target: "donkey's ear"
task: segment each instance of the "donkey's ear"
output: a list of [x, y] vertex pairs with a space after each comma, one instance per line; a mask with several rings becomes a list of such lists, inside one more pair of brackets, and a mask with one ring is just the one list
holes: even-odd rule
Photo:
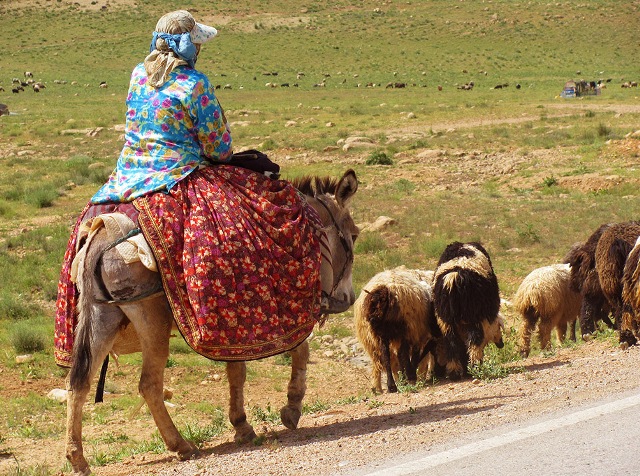
[[350, 169], [345, 172], [345, 173], [341, 179], [340, 179], [336, 188], [335, 198], [339, 205], [346, 208], [349, 204], [358, 187], [358, 181], [354, 170]]

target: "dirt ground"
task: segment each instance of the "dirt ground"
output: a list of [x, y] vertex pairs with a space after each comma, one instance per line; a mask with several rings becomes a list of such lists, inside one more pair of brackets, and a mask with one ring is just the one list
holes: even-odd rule
[[[519, 370], [502, 379], [487, 381], [440, 382], [410, 393], [369, 395], [369, 366], [353, 338], [320, 343], [320, 337], [314, 337], [318, 343], [312, 353], [309, 367], [306, 403], [331, 402], [330, 408], [303, 415], [298, 430], [291, 431], [276, 423], [262, 423], [255, 428], [260, 438], [259, 444], [236, 445], [231, 429], [205, 443], [199, 458], [181, 463], [172, 454], [147, 452], [122, 461], [92, 468], [97, 475], [157, 475], [210, 476], [222, 474], [239, 475], [290, 475], [303, 473], [317, 475], [352, 474], [376, 462], [420, 449], [431, 448], [472, 435], [481, 436], [483, 430], [533, 419], [558, 410], [577, 407], [638, 388], [637, 370], [640, 366], [640, 346], [621, 351], [611, 340], [595, 340], [517, 362]], [[457, 164], [457, 174], [444, 178], [439, 170], [444, 156], [435, 150], [421, 157], [424, 168], [410, 179], [422, 186], [468, 186], [478, 174], [494, 175], [509, 172], [522, 158], [514, 152], [496, 153], [489, 162], [482, 154], [471, 151], [447, 151], [447, 158]], [[228, 393], [223, 367], [211, 367], [205, 378], [186, 387], [180, 383], [192, 378], [193, 369], [173, 367], [166, 370], [166, 386], [175, 388], [170, 414], [184, 417], [186, 404], [205, 401], [226, 409]], [[41, 465], [59, 469], [64, 463], [64, 440], [16, 438], [8, 436], [0, 446], [12, 450], [0, 455], [0, 474], [15, 473], [17, 461], [30, 466]], [[246, 387], [246, 406], [280, 408], [286, 397], [287, 367], [268, 360], [249, 364], [254, 373]], [[85, 440], [120, 431], [135, 439], [150, 438], [156, 428], [152, 419], [143, 407], [141, 416], [110, 418], [100, 425], [92, 418], [85, 420]], [[0, 364], [0, 400], [32, 392], [43, 395], [64, 385], [62, 377], [53, 375], [37, 379], [22, 379], [15, 371]], [[563, 177], [563, 186], [587, 191], [604, 189], [616, 183], [616, 176]], [[114, 378], [114, 385], [127, 394], [135, 394], [137, 367], [124, 365]], [[611, 145], [612, 150], [635, 161], [640, 151], [640, 140], [628, 138]], [[539, 160], [553, 162], [558, 150], [529, 151]], [[473, 128], [473, 124], [442, 124], [442, 128]], [[396, 180], [402, 172], [400, 166], [391, 171], [388, 180]], [[122, 394], [108, 394], [105, 403], [115, 402]], [[91, 402], [85, 410], [90, 416], [98, 410]], [[528, 177], [532, 183], [540, 183], [540, 177]], [[416, 132], [409, 130], [397, 130], [398, 135]], [[60, 416], [64, 419], [64, 407], [61, 403]]]

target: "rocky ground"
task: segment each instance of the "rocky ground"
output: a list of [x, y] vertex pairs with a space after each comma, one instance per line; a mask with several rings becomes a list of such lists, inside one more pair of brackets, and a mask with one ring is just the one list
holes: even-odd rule
[[[637, 368], [640, 362], [640, 347], [622, 351], [609, 342], [593, 341], [572, 349], [564, 348], [549, 356], [539, 356], [518, 363], [519, 371], [501, 379], [486, 381], [443, 382], [412, 393], [385, 394], [369, 398], [354, 404], [337, 405], [329, 410], [303, 416], [298, 431], [289, 431], [280, 426], [268, 426], [258, 429], [263, 438], [260, 444], [239, 446], [232, 442], [231, 432], [206, 445], [199, 459], [186, 462], [172, 461], [166, 454], [131, 458], [122, 463], [95, 470], [97, 474], [124, 475], [159, 474], [163, 475], [210, 476], [222, 474], [265, 475], [290, 475], [303, 473], [318, 475], [346, 475], [360, 473], [373, 464], [414, 451], [432, 448], [466, 438], [482, 438], [483, 430], [535, 419], [555, 411], [575, 408], [638, 388]], [[345, 362], [344, 372], [355, 373], [353, 364]]]

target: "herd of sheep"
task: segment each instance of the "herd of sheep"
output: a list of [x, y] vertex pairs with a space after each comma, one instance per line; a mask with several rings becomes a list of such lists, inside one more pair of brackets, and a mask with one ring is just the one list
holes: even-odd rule
[[[504, 321], [500, 313], [500, 301], [498, 284], [488, 252], [479, 242], [467, 243], [453, 242], [445, 248], [434, 271], [410, 269], [402, 266], [378, 273], [364, 287], [354, 306], [356, 334], [372, 361], [372, 391], [382, 392], [382, 372], [386, 375], [387, 391], [397, 392], [396, 379], [401, 375], [410, 383], [415, 383], [418, 376], [457, 379], [467, 377], [469, 368], [482, 362], [485, 346], [493, 342], [501, 349]], [[567, 337], [575, 341], [578, 318], [583, 339], [588, 339], [600, 321], [617, 330], [621, 347], [637, 344], [640, 333], [640, 222], [602, 224], [585, 242], [573, 245], [562, 263], [537, 268], [524, 278], [512, 299], [512, 308], [521, 320], [518, 345], [522, 358], [528, 357], [531, 349], [531, 337], [537, 326], [541, 349], [550, 349], [552, 329], [556, 329], [559, 343]]]

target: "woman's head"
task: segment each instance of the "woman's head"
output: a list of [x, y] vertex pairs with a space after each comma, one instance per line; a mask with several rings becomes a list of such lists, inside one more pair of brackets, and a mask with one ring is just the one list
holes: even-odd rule
[[190, 33], [190, 39], [193, 44], [202, 44], [207, 42], [214, 38], [217, 34], [217, 30], [212, 27], [196, 22], [193, 16], [187, 10], [177, 10], [163, 15], [158, 21], [156, 25], [155, 32], [161, 33], [165, 33], [174, 35], [186, 33]]
[[178, 10], [163, 15], [157, 23], [150, 45], [150, 53], [145, 60], [145, 67], [151, 86], [159, 87], [166, 82], [171, 71], [181, 65], [187, 65], [194, 68], [200, 49], [201, 44], [209, 41], [217, 35], [217, 30], [212, 27], [196, 22], [193, 16], [186, 10]]

